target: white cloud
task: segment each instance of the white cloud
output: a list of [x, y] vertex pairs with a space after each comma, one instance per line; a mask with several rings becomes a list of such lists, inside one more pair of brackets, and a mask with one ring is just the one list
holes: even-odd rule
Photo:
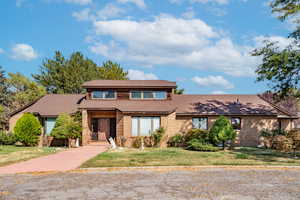
[[87, 21], [95, 19], [93, 18], [95, 17], [91, 14], [91, 10], [88, 8], [86, 8], [82, 10], [77, 12], [73, 12], [72, 15], [73, 17], [79, 21]]
[[97, 17], [101, 19], [107, 19], [111, 18], [118, 17], [122, 14], [125, 13], [125, 10], [122, 8], [116, 6], [112, 4], [107, 4], [103, 9], [98, 11], [97, 13]]
[[191, 7], [189, 7], [182, 15], [183, 18], [190, 19], [194, 18], [196, 14], [193, 8]]
[[118, 17], [122, 14], [125, 13], [125, 9], [119, 7], [112, 4], [108, 4], [104, 6], [104, 8], [95, 12], [91, 12], [93, 11], [89, 8], [86, 8], [80, 11], [74, 12], [72, 14], [73, 17], [79, 21], [90, 21], [101, 20], [105, 20], [113, 18]]
[[[260, 59], [249, 54], [253, 48], [252, 46], [241, 46], [234, 44], [229, 37], [224, 36], [200, 19], [183, 19], [165, 15], [157, 17], [152, 21], [116, 20], [105, 21], [101, 20], [94, 22], [95, 37], [100, 41], [89, 48], [95, 53], [113, 59], [121, 61], [127, 61], [132, 62], [138, 65], [149, 66], [157, 65], [164, 66], [175, 66], [206, 70], [210, 70], [222, 72], [236, 76], [249, 76], [254, 75], [254, 70]], [[107, 43], [100, 39], [104, 36], [110, 39]]]
[[226, 92], [222, 91], [215, 91], [211, 92], [211, 94], [228, 94]]
[[196, 3], [211, 3], [224, 4], [228, 4], [229, 2], [229, 0], [191, 0], [191, 2]]
[[92, 0], [63, 0], [68, 3], [72, 3], [82, 5], [86, 5], [92, 3]]
[[192, 78], [192, 81], [196, 83], [200, 86], [209, 87], [220, 87], [226, 89], [230, 89], [234, 88], [234, 85], [227, 80], [223, 78], [225, 77], [219, 76], [214, 76], [200, 77], [196, 76]]
[[29, 61], [34, 59], [38, 57], [38, 55], [32, 47], [33, 46], [31, 46], [27, 44], [15, 44], [12, 48], [12, 53], [11, 57], [14, 59], [19, 60]]
[[0, 50], [0, 54], [4, 53], [5, 52], [1, 47]]
[[146, 4], [145, 4], [144, 0], [118, 0], [119, 3], [132, 3], [139, 7], [143, 9], [146, 8]]
[[266, 45], [264, 45], [264, 41], [266, 41], [275, 42], [277, 46], [281, 49], [283, 49], [289, 45], [290, 43], [291, 45], [292, 39], [287, 38], [279, 36], [258, 36], [254, 38], [256, 48], [257, 47], [262, 47]]
[[128, 78], [131, 80], [157, 80], [158, 78], [155, 74], [151, 73], [146, 73], [142, 71], [138, 70], [129, 69], [128, 72]]

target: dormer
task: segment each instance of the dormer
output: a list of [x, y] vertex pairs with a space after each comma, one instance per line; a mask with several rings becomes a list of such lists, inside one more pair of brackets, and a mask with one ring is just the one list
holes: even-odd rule
[[87, 90], [87, 99], [92, 100], [169, 100], [172, 98], [171, 95], [176, 87], [176, 82], [172, 82], [163, 80], [94, 80], [85, 83], [81, 86]]

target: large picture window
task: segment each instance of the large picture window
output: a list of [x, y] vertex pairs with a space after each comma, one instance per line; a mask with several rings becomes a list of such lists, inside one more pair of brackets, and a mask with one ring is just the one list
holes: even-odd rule
[[208, 128], [208, 118], [206, 117], [197, 117], [199, 118], [194, 118], [192, 119], [193, 127], [193, 128], [198, 129], [202, 129], [207, 130]]
[[132, 136], [150, 136], [150, 134], [159, 128], [160, 128], [160, 117], [132, 117]]
[[130, 94], [131, 99], [166, 99], [167, 97], [167, 92], [165, 91], [131, 91]]
[[92, 94], [92, 98], [95, 99], [115, 99], [116, 97], [116, 92], [112, 90], [103, 91], [97, 90], [98, 91], [93, 91]]
[[236, 130], [240, 130], [241, 128], [241, 118], [237, 117], [232, 117], [231, 120], [232, 127]]

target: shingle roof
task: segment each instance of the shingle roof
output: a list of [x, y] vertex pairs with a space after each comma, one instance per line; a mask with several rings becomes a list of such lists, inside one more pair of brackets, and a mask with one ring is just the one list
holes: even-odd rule
[[75, 113], [79, 108], [83, 108], [93, 110], [115, 110], [117, 109], [123, 112], [127, 112], [138, 113], [142, 112], [153, 113], [163, 113], [167, 114], [176, 111], [176, 114], [181, 115], [261, 115], [289, 115], [289, 113], [282, 110], [279, 110], [257, 95], [172, 95], [172, 100], [95, 100], [88, 100], [84, 99], [84, 95], [79, 94], [75, 95], [57, 95], [51, 94], [43, 97], [34, 103], [12, 114], [13, 115], [21, 111], [38, 113], [42, 116], [56, 116], [62, 113]]
[[160, 113], [170, 113], [174, 111], [175, 111], [176, 107], [169, 101], [165, 100], [83, 100], [79, 107], [80, 108], [104, 110], [117, 109], [123, 112], [141, 112]]
[[38, 113], [42, 116], [57, 116], [62, 113], [69, 113], [67, 114], [75, 113], [77, 110], [78, 105], [79, 101], [86, 95], [78, 94], [48, 94], [41, 98], [31, 105], [18, 110], [10, 115], [13, 115], [21, 111], [26, 112]]
[[192, 114], [215, 115], [276, 115], [280, 113], [279, 111], [272, 106], [257, 95], [174, 95], [173, 100], [177, 107], [176, 113], [180, 114], [184, 114], [188, 113]]
[[176, 86], [176, 82], [172, 82], [163, 80], [92, 80], [94, 81], [89, 81], [84, 83], [82, 86], [84, 88], [175, 88]]

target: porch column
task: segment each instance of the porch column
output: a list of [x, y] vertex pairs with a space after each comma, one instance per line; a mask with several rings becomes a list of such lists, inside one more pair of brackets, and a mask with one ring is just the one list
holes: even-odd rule
[[88, 114], [87, 110], [82, 110], [82, 144], [83, 146], [88, 144], [90, 139], [90, 130], [89, 125]]

